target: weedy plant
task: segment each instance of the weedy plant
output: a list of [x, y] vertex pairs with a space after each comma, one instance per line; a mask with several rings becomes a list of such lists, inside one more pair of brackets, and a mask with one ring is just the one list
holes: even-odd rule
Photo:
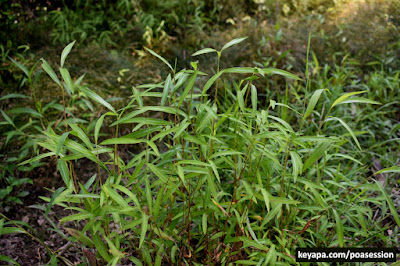
[[[64, 94], [65, 85], [69, 88], [72, 96], [81, 92], [108, 110], [96, 120], [93, 132], [83, 130], [82, 124], [65, 121], [65, 132], [59, 133], [50, 125], [42, 132], [46, 139], [37, 143], [50, 151], [24, 162], [31, 163], [48, 156], [55, 156], [58, 160], [57, 167], [66, 186], [56, 190], [51, 198], [41, 197], [49, 204], [45, 207], [46, 217], [54, 204], [70, 210], [72, 214], [59, 220], [70, 236], [57, 229], [63, 237], [74, 242], [82, 251], [82, 260], [87, 260], [92, 266], [105, 261], [109, 265], [132, 262], [137, 265], [185, 264], [190, 265], [235, 264], [252, 265], [295, 264], [294, 251], [296, 247], [360, 247], [378, 243], [383, 246], [396, 243], [400, 220], [392, 201], [381, 184], [366, 176], [365, 166], [343, 148], [350, 141], [359, 152], [363, 150], [355, 133], [342, 118], [334, 115], [351, 103], [374, 104], [379, 103], [358, 96], [366, 91], [345, 92], [331, 99], [329, 89], [310, 90], [311, 80], [303, 80], [288, 72], [274, 68], [238, 67], [219, 69], [219, 62], [222, 53], [229, 53], [228, 48], [241, 42], [246, 38], [238, 38], [224, 45], [221, 50], [206, 48], [196, 52], [193, 56], [214, 52], [218, 58], [217, 73], [200, 86], [197, 81], [204, 75], [196, 61], [192, 63], [192, 69], [176, 71], [166, 59], [149, 49], [147, 50], [166, 64], [171, 72], [162, 83], [141, 85], [132, 89], [133, 93], [128, 104], [118, 110], [95, 92], [73, 80], [63, 64], [74, 43], [69, 44], [62, 53], [59, 71], [63, 82], [44, 59], [42, 66]], [[254, 80], [267, 78], [271, 75], [282, 75], [289, 85], [302, 88], [303, 98], [299, 96], [300, 108], [292, 108], [290, 99], [283, 104], [270, 99], [269, 104], [261, 103]], [[97, 172], [85, 183], [74, 174], [74, 164], [84, 157], [99, 166]], [[384, 228], [373, 219], [373, 209], [382, 207], [384, 215], [389, 208], [391, 223]], [[120, 153], [123, 146], [139, 147], [133, 156], [127, 160]], [[114, 136], [104, 139], [100, 134], [104, 125], [114, 129]], [[225, 78], [232, 74], [245, 76], [237, 82], [229, 83]], [[66, 258], [53, 252], [52, 257], [72, 265]], [[399, 171], [398, 167], [379, 170], [376, 174]], [[142, 104], [149, 99], [160, 104], [149, 106]], [[383, 233], [389, 226], [395, 232], [394, 236]], [[131, 133], [122, 136], [121, 128], [130, 128]], [[287, 110], [284, 120], [280, 110]], [[343, 134], [338, 128], [345, 130], [349, 135]]]
[[[44, 164], [37, 161], [28, 165], [17, 165], [26, 159], [39, 154], [39, 150], [36, 142], [42, 138], [42, 132], [49, 125], [58, 132], [63, 132], [65, 122], [61, 114], [65, 113], [70, 117], [65, 121], [70, 122], [78, 121], [83, 124], [88, 123], [85, 119], [75, 117], [73, 111], [85, 110], [92, 107], [89, 101], [77, 94], [70, 98], [69, 105], [66, 109], [55, 100], [48, 103], [42, 102], [42, 98], [39, 92], [38, 85], [42, 71], [37, 69], [39, 61], [33, 63], [28, 60], [22, 63], [10, 57], [9, 62], [16, 66], [23, 75], [20, 86], [30, 93], [10, 93], [0, 97], [0, 112], [5, 120], [0, 122], [0, 131], [4, 137], [1, 142], [0, 171], [0, 183], [1, 187], [0, 192], [0, 206], [5, 208], [7, 212], [10, 204], [15, 203], [22, 204], [21, 198], [26, 196], [30, 193], [26, 191], [16, 192], [17, 188], [28, 183], [32, 184], [33, 180], [23, 175]], [[24, 58], [22, 54], [18, 54], [18, 58]], [[69, 87], [66, 86], [66, 90], [70, 93]], [[7, 148], [11, 151], [6, 152]], [[31, 63], [30, 67], [26, 66]]]

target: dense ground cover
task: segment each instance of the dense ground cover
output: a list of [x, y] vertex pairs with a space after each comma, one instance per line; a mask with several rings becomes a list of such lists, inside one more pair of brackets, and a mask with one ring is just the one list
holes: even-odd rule
[[[2, 19], [1, 108], [1, 200], [0, 248], [4, 262], [26, 265], [49, 263], [94, 265], [109, 264], [187, 264], [191, 265], [230, 264], [264, 265], [277, 264], [295, 264], [294, 248], [302, 247], [399, 247], [400, 206], [399, 161], [399, 26], [398, 1], [358, 1], [294, 1], [187, 1], [166, 1], [164, 6], [151, 1], [78, 1], [65, 5], [42, 1], [2, 3]], [[16, 249], [25, 242], [25, 255]]]

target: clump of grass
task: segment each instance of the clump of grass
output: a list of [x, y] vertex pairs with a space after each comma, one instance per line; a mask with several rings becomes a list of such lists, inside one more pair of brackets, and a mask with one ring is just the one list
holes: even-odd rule
[[[153, 265], [186, 263], [190, 265], [213, 264], [243, 264], [252, 265], [293, 264], [295, 247], [328, 247], [383, 246], [397, 243], [395, 236], [386, 236], [384, 230], [389, 228], [398, 233], [400, 220], [392, 201], [380, 183], [373, 181], [366, 173], [366, 167], [356, 158], [363, 151], [356, 132], [349, 127], [345, 117], [338, 116], [352, 103], [379, 104], [374, 101], [360, 97], [365, 91], [344, 92], [325, 89], [310, 90], [311, 80], [302, 80], [293, 74], [276, 68], [234, 67], [220, 69], [221, 54], [229, 55], [229, 48], [242, 42], [246, 38], [237, 38], [226, 44], [219, 50], [206, 48], [196, 52], [193, 56], [211, 53], [217, 57], [217, 72], [199, 88], [197, 78], [206, 75], [196, 61], [191, 63], [192, 69], [178, 71], [165, 59], [150, 49], [148, 51], [166, 64], [171, 71], [162, 83], [134, 87], [128, 104], [117, 110], [95, 92], [73, 80], [63, 63], [74, 44], [67, 45], [62, 54], [60, 71], [63, 82], [44, 59], [42, 67], [59, 87], [63, 96], [66, 86], [72, 96], [80, 92], [107, 109], [97, 120], [92, 128], [87, 130], [78, 122], [65, 122], [65, 131], [59, 134], [49, 126], [42, 132], [47, 139], [37, 144], [50, 151], [26, 162], [31, 163], [47, 156], [57, 156], [57, 167], [66, 186], [56, 190], [51, 198], [41, 197], [47, 202], [46, 213], [55, 205], [71, 210], [72, 214], [60, 220], [70, 236], [62, 235], [82, 249], [82, 256], [93, 265], [101, 261], [114, 265], [130, 261], [138, 265]], [[279, 75], [285, 78], [289, 87], [301, 88], [300, 106], [292, 107], [290, 98], [282, 103], [271, 99], [266, 104], [261, 102], [255, 80], [267, 78], [271, 75]], [[85, 183], [81, 183], [74, 173], [75, 162], [83, 157], [97, 164], [99, 170]], [[383, 228], [373, 218], [373, 209], [383, 204], [388, 207], [391, 215], [391, 224]], [[120, 154], [121, 147], [140, 144], [142, 148], [125, 161]], [[114, 135], [104, 139], [100, 133], [105, 125], [114, 129]], [[376, 174], [399, 171], [398, 167], [380, 170]], [[241, 76], [235, 83], [225, 78], [233, 74]], [[121, 127], [128, 127], [132, 133], [121, 135]], [[357, 152], [344, 149], [349, 141]], [[145, 100], [158, 103], [151, 106], [143, 104]], [[65, 257], [58, 256], [61, 261], [71, 264]], [[304, 76], [309, 77], [308, 68]]]

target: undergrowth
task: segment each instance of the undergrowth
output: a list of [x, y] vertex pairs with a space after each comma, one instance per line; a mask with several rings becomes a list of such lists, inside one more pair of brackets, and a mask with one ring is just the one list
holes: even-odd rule
[[[316, 88], [310, 78], [303, 80], [293, 74], [276, 68], [238, 67], [220, 68], [221, 54], [229, 55], [229, 48], [242, 42], [246, 38], [237, 38], [226, 44], [219, 50], [206, 48], [194, 53], [193, 57], [209, 53], [216, 56], [218, 64], [214, 75], [208, 79], [198, 62], [191, 62], [192, 69], [177, 70], [165, 59], [151, 50], [147, 50], [167, 65], [171, 72], [162, 83], [133, 86], [129, 103], [117, 110], [107, 101], [81, 83], [81, 79], [74, 81], [64, 63], [74, 43], [69, 44], [62, 52], [59, 71], [61, 78], [43, 58], [42, 67], [53, 80], [62, 96], [63, 123], [47, 125], [41, 132], [42, 138], [36, 144], [49, 151], [22, 163], [26, 166], [46, 157], [57, 157], [57, 166], [65, 186], [55, 190], [51, 198], [41, 197], [47, 204], [43, 206], [45, 217], [57, 232], [81, 251], [82, 261], [87, 261], [92, 265], [126, 263], [157, 265], [169, 264], [204, 265], [218, 264], [225, 265], [279, 265], [296, 264], [294, 257], [295, 247], [385, 247], [399, 245], [398, 233], [400, 221], [395, 205], [384, 188], [384, 183], [375, 180], [369, 171], [370, 165], [360, 161], [366, 148], [358, 139], [362, 133], [353, 119], [360, 116], [352, 111], [356, 106], [367, 105], [381, 106], [379, 102], [372, 100], [370, 86], [361, 91], [339, 86]], [[82, 95], [107, 109], [88, 126], [77, 120], [67, 120], [68, 107], [76, 95]], [[286, 83], [286, 95], [265, 102], [255, 85], [257, 80], [269, 79], [272, 75], [282, 76]], [[84, 158], [97, 164], [97, 170], [87, 182], [83, 182], [75, 174], [75, 164]], [[61, 227], [47, 215], [55, 204], [70, 211], [71, 215], [61, 218]], [[47, 248], [52, 262], [58, 260], [68, 265], [74, 264], [66, 258]], [[387, 175], [400, 170], [394, 167], [376, 170], [375, 175]], [[130, 158], [123, 157], [120, 150], [132, 146], [136, 147]], [[311, 77], [308, 66], [313, 64], [307, 62], [305, 77]], [[200, 77], [207, 80], [204, 85], [199, 86]], [[374, 213], [380, 209], [382, 214], [378, 219]], [[101, 134], [106, 128], [112, 135]], [[127, 127], [131, 133], [122, 135]], [[143, 102], [157, 103], [150, 106]], [[359, 97], [368, 94], [368, 98]]]

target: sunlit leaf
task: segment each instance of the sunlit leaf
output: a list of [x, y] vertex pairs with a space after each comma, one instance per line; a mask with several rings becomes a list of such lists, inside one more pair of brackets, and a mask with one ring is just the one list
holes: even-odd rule
[[367, 92], [365, 91], [359, 91], [357, 92], [353, 92], [345, 94], [341, 96], [336, 100], [334, 102], [331, 107], [332, 108], [336, 105], [337, 105], [344, 101], [351, 96]]
[[174, 71], [173, 67], [169, 64], [167, 60], [162, 57], [152, 50], [146, 47], [143, 47], [153, 55], [155, 56], [163, 62], [173, 71]]
[[192, 54], [192, 56], [197, 56], [203, 54], [215, 52], [217, 52], [217, 50], [210, 48], [206, 48], [202, 49]]
[[249, 37], [243, 37], [241, 38], [237, 38], [232, 40], [224, 45], [220, 51], [221, 52], [226, 49], [243, 41]]
[[65, 47], [62, 52], [60, 62], [60, 67], [63, 68], [64, 64], [65, 61], [67, 57], [70, 52], [76, 41], [74, 41], [72, 42]]

